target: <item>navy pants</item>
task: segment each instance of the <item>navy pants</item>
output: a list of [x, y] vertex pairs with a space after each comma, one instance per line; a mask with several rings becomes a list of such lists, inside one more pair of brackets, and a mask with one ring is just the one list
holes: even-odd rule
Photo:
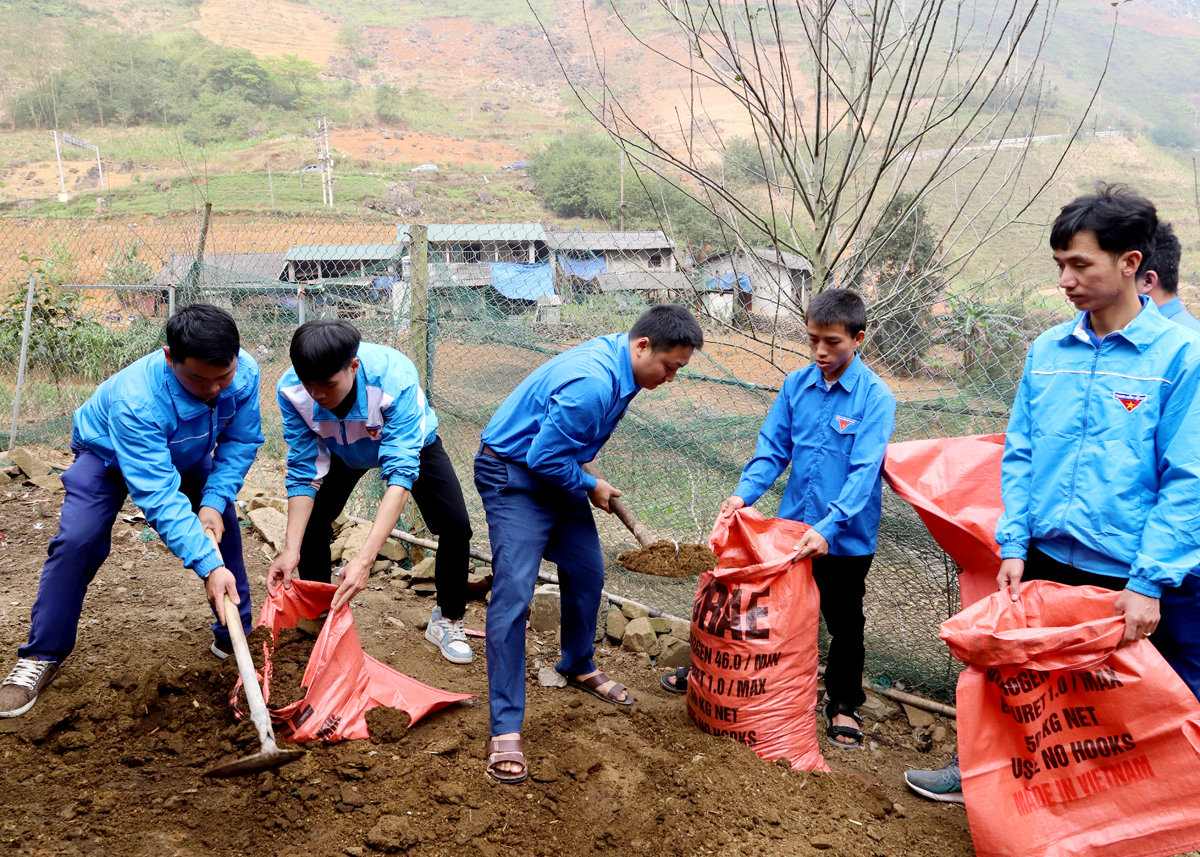
[[474, 480], [484, 505], [493, 557], [494, 582], [486, 622], [486, 647], [490, 700], [490, 735], [521, 732], [526, 700], [526, 615], [543, 558], [558, 565], [561, 594], [561, 661], [555, 668], [567, 677], [594, 672], [594, 640], [604, 578], [604, 559], [586, 491], [567, 492], [533, 474], [529, 469], [480, 453], [475, 460]]
[[[88, 450], [73, 446], [76, 461], [61, 475], [66, 494], [62, 505], [59, 531], [51, 541], [39, 583], [38, 595], [32, 608], [29, 641], [18, 650], [20, 657], [61, 663], [74, 649], [86, 589], [111, 551], [111, 528], [128, 492], [124, 478], [119, 468], [106, 466], [102, 459]], [[220, 547], [225, 566], [234, 576], [241, 603], [239, 609], [244, 630], [249, 633], [253, 626], [249, 587], [242, 552], [241, 536], [234, 506], [230, 503], [223, 514], [224, 530]], [[207, 476], [213, 467], [213, 459], [206, 455], [199, 466], [181, 475], [181, 488], [197, 512]], [[228, 649], [230, 645], [228, 631], [215, 620], [211, 626], [216, 640]]]
[[[1200, 699], [1200, 575], [1192, 574], [1184, 579], [1181, 586], [1165, 589], [1160, 599], [1160, 622], [1150, 640], [1193, 693]], [[1052, 558], [1032, 545], [1029, 550], [1022, 580], [1047, 580], [1072, 585], [1092, 585], [1112, 590], [1125, 589], [1126, 579], [1082, 571]]]

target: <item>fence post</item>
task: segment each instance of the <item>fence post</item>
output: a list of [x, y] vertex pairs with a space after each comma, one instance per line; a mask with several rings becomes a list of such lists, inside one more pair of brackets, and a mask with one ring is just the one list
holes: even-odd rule
[[432, 400], [430, 362], [432, 356], [429, 339], [430, 334], [428, 280], [428, 227], [423, 225], [412, 225], [409, 230], [411, 245], [411, 317], [410, 328], [414, 363], [417, 369], [421, 386], [428, 400]]
[[35, 276], [31, 273], [29, 279], [19, 358], [18, 373], [14, 395], [13, 414], [8, 449], [13, 447], [16, 439], [23, 378], [26, 366], [28, 342], [30, 333], [33, 298], [35, 289]]

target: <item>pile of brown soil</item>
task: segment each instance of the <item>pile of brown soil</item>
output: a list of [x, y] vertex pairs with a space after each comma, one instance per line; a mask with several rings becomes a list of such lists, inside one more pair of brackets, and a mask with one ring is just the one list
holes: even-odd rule
[[632, 571], [661, 577], [676, 578], [699, 575], [716, 567], [718, 560], [714, 553], [705, 545], [686, 543], [679, 543], [669, 540], [665, 540], [652, 543], [637, 550], [623, 552], [617, 556], [617, 561], [626, 568]]

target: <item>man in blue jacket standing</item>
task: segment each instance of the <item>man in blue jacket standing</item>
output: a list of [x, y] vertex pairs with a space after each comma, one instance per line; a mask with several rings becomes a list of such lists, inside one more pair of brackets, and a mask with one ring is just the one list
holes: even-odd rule
[[510, 394], [485, 428], [475, 464], [475, 482], [485, 509], [493, 555], [494, 581], [487, 619], [487, 662], [490, 697], [490, 733], [486, 771], [502, 783], [520, 783], [528, 773], [520, 737], [525, 707], [525, 619], [543, 557], [559, 567], [562, 593], [561, 660], [556, 668], [569, 683], [609, 703], [627, 706], [635, 701], [626, 689], [597, 670], [593, 657], [596, 623], [604, 577], [603, 556], [590, 505], [609, 513], [609, 501], [622, 493], [603, 479], [584, 472], [581, 465], [592, 462], [611, 435], [636, 393], [670, 383], [704, 341], [700, 325], [687, 309], [677, 304], [660, 304], [642, 313], [628, 334], [602, 336], [564, 352], [539, 367]]
[[[1145, 255], [1152, 250], [1158, 221], [1154, 204], [1118, 186], [1100, 186], [1096, 194], [1078, 198], [1063, 209], [1052, 228], [1050, 241], [1065, 295], [1081, 314], [1041, 335], [1030, 348], [1008, 427], [1000, 477], [1004, 507], [995, 532], [1002, 559], [997, 583], [1017, 601], [1022, 580], [1048, 580], [1070, 585], [1091, 585], [1121, 591], [1113, 609], [1126, 620], [1125, 641], [1148, 638], [1200, 699], [1200, 577], [1193, 573], [1200, 561], [1200, 337], [1162, 316], [1149, 298], [1137, 294], [1136, 277]], [[917, 792], [936, 800], [961, 800], [961, 782], [955, 765], [936, 772], [908, 772], [905, 779]]]
[[1157, 227], [1153, 249], [1143, 260], [1137, 276], [1138, 293], [1150, 297], [1164, 317], [1200, 335], [1200, 321], [1187, 310], [1178, 293], [1178, 273], [1181, 256], [1181, 245], [1170, 224], [1160, 221]]
[[[207, 598], [215, 612], [213, 654], [223, 659], [233, 651], [224, 622], [223, 598], [227, 594], [238, 605], [244, 631], [252, 628], [251, 605], [234, 502], [262, 440], [258, 397], [259, 369], [248, 353], [240, 349], [238, 328], [230, 314], [212, 305], [197, 304], [180, 309], [166, 324], [167, 347], [142, 358], [105, 381], [75, 414], [71, 447], [76, 461], [61, 475], [65, 491], [58, 534], [51, 541], [32, 612], [28, 643], [19, 649], [17, 665], [0, 687], [0, 718], [26, 713], [73, 649], [86, 588], [110, 552], [112, 524], [128, 493], [170, 550], [204, 581]], [[211, 528], [222, 547], [219, 555], [204, 532]]]

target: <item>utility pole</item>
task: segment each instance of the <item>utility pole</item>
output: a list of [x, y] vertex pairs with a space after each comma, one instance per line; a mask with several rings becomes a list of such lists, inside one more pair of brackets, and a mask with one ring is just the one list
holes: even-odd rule
[[60, 178], [61, 192], [66, 195], [65, 180], [62, 169], [61, 156], [58, 135], [56, 131], [52, 131], [52, 135], [55, 142], [56, 152], [56, 156]]
[[329, 141], [327, 115], [322, 115], [319, 120], [318, 131], [318, 137], [321, 150], [320, 160], [322, 181], [322, 197], [323, 205], [333, 207], [333, 183], [332, 170], [333, 166]]

